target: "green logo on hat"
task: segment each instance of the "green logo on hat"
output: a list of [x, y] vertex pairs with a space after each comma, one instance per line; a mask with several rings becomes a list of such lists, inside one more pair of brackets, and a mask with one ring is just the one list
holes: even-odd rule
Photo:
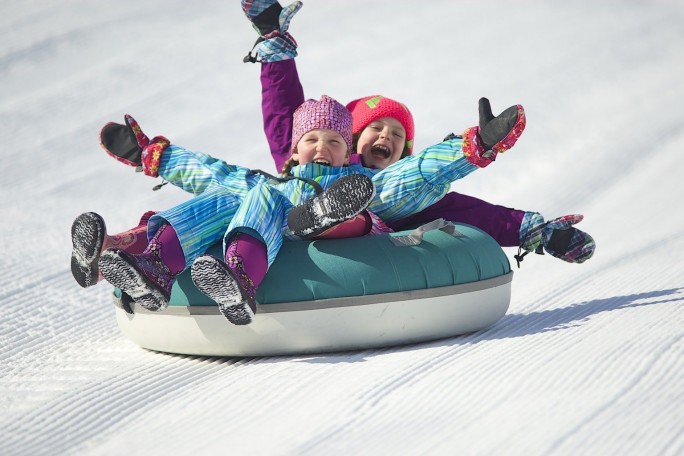
[[367, 106], [372, 109], [376, 108], [383, 97], [381, 96], [377, 96], [375, 97], [370, 99], [366, 101]]

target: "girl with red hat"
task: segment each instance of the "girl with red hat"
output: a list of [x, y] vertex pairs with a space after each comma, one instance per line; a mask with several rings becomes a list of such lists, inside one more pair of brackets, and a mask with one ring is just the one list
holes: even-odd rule
[[[567, 262], [582, 263], [593, 255], [595, 244], [592, 236], [571, 226], [583, 219], [581, 215], [566, 216], [547, 222], [538, 212], [518, 210], [494, 204], [466, 195], [451, 191], [435, 205], [405, 219], [388, 223], [391, 228], [401, 230], [440, 218], [473, 225], [488, 233], [503, 247], [520, 247], [516, 258], [519, 262], [528, 252], [548, 253]], [[288, 157], [289, 133], [287, 126], [290, 122], [292, 112], [304, 98], [294, 59], [297, 55], [297, 43], [287, 31], [292, 18], [303, 4], [298, 1], [283, 9], [276, 0], [248, 1], [242, 0], [243, 10], [260, 35], [254, 50], [244, 61], [261, 62], [262, 104], [265, 131], [276, 166], [279, 170]], [[410, 111], [404, 104], [380, 95], [372, 95], [349, 102], [346, 107], [352, 112], [355, 153], [351, 162], [359, 160], [367, 166], [382, 169], [411, 154], [413, 149], [414, 123]], [[466, 130], [463, 135], [464, 149], [488, 143], [496, 153], [503, 152], [513, 144], [509, 139], [521, 133], [525, 125], [524, 111], [510, 108], [500, 116], [518, 116], [510, 132], [489, 128], [494, 132], [492, 137], [482, 137], [481, 129], [494, 118], [488, 100], [483, 98], [480, 102], [480, 125]], [[478, 164], [485, 167], [490, 161], [484, 160]]]

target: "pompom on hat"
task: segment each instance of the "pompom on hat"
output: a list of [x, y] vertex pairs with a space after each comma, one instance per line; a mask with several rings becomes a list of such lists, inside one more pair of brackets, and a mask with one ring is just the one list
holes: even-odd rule
[[311, 99], [307, 100], [294, 111], [293, 118], [292, 145], [292, 152], [303, 135], [312, 130], [317, 129], [327, 129], [332, 130], [340, 134], [344, 140], [348, 148], [350, 154], [353, 148], [352, 133], [352, 116], [348, 109], [334, 99], [326, 95], [322, 95], [320, 100]]
[[351, 113], [353, 121], [352, 131], [353, 135], [360, 132], [364, 129], [372, 122], [380, 118], [387, 117], [393, 118], [400, 122], [406, 131], [406, 146], [411, 154], [412, 153], [414, 136], [414, 121], [411, 113], [405, 105], [394, 100], [380, 95], [372, 95], [351, 101], [346, 106]]

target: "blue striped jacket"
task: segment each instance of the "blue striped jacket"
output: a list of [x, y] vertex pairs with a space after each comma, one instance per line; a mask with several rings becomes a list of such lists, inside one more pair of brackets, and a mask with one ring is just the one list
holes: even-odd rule
[[[160, 163], [159, 175], [167, 181], [195, 195], [192, 199], [152, 217], [148, 226], [148, 236], [152, 235], [163, 221], [170, 223], [178, 234], [188, 265], [212, 245], [236, 230], [247, 228], [254, 230], [263, 238], [268, 247], [270, 264], [279, 250], [283, 236], [289, 237], [284, 221], [291, 207], [315, 196], [315, 190], [310, 184], [298, 179], [278, 183], [243, 167], [230, 164], [205, 154], [191, 151], [172, 144], [165, 150]], [[299, 165], [292, 169], [292, 175], [315, 180], [325, 189], [341, 176], [352, 174], [365, 174], [373, 180], [377, 193], [368, 208], [386, 221], [398, 220], [422, 210], [438, 201], [449, 191], [451, 183], [478, 169], [464, 157], [461, 147], [461, 140], [457, 138], [442, 142], [401, 160], [382, 170], [366, 168], [358, 164], [341, 167], [332, 167], [316, 164]]]

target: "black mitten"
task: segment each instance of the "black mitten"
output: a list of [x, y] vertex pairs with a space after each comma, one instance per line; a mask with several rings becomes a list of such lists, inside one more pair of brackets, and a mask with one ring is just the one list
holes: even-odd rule
[[103, 127], [100, 133], [100, 143], [104, 150], [115, 159], [130, 166], [140, 166], [142, 162], [142, 150], [150, 142], [148, 137], [143, 133], [135, 120], [129, 115], [125, 115], [125, 125], [110, 122]]
[[480, 137], [482, 141], [482, 146], [487, 150], [491, 150], [494, 146], [505, 138], [512, 131], [519, 119], [519, 106], [515, 105], [508, 108], [496, 117], [492, 113], [490, 102], [486, 97], [479, 100], [479, 115]]

